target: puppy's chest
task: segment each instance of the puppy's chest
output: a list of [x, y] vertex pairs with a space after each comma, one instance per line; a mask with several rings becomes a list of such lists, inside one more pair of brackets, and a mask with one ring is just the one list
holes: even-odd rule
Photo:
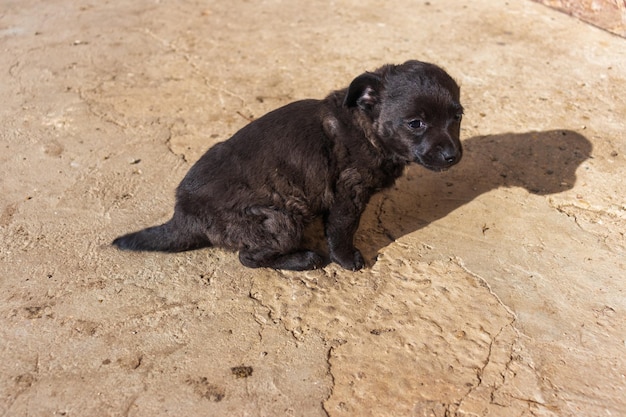
[[380, 166], [377, 171], [376, 175], [378, 186], [377, 190], [378, 190], [390, 187], [394, 184], [395, 180], [400, 177], [403, 173], [407, 163], [400, 162], [392, 159], [385, 159]]
[[344, 169], [339, 176], [337, 189], [345, 189], [362, 196], [369, 196], [377, 192], [392, 186], [397, 178], [401, 176], [404, 170], [405, 164], [388, 161], [382, 161], [381, 163], [373, 166], [353, 165]]
[[351, 151], [347, 146], [337, 146], [335, 155], [340, 155], [337, 159], [337, 166], [341, 174], [336, 178], [345, 177], [346, 172], [350, 172], [350, 176], [354, 176], [358, 177], [358, 182], [355, 177], [351, 182], [357, 182], [371, 192], [375, 192], [389, 187], [393, 185], [396, 179], [402, 175], [407, 164], [407, 162], [381, 151], [379, 147], [369, 146], [354, 147]]

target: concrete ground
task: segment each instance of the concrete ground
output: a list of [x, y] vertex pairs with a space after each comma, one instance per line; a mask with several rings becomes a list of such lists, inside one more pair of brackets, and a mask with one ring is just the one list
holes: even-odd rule
[[[340, 2], [111, 0], [106, 2], [4, 0], [0, 8], [0, 165], [0, 416], [626, 416], [626, 145], [626, 40], [529, 0], [345, 1]], [[109, 246], [116, 235], [167, 220], [172, 213], [174, 189], [194, 161], [213, 144], [226, 139], [249, 120], [296, 99], [325, 96], [364, 71], [411, 58], [443, 65], [462, 85], [464, 161], [446, 173], [435, 174], [413, 165], [395, 187], [372, 198], [356, 238], [369, 267], [353, 274], [333, 265], [308, 273], [244, 269], [234, 253], [213, 249], [176, 254], [124, 253]]]

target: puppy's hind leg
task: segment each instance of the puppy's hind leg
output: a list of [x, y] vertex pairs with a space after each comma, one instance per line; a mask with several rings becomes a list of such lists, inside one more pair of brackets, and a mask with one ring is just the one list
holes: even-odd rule
[[304, 225], [301, 217], [302, 216], [278, 209], [263, 207], [253, 207], [248, 210], [248, 215], [239, 225], [244, 227], [238, 228], [243, 233], [240, 237], [240, 246], [239, 259], [243, 265], [252, 268], [267, 267], [277, 269], [295, 270], [300, 271], [320, 268], [326, 264], [324, 257], [313, 251], [300, 248]]

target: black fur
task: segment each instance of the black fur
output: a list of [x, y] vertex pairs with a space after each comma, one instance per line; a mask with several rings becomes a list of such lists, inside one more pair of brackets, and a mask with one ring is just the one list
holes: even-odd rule
[[317, 216], [323, 216], [331, 260], [350, 270], [358, 270], [364, 266], [363, 256], [352, 242], [362, 213], [372, 194], [392, 185], [409, 163], [416, 162], [432, 170], [444, 170], [460, 161], [462, 153], [459, 132], [463, 109], [459, 101], [459, 87], [447, 73], [435, 65], [416, 61], [409, 61], [401, 65], [388, 65], [358, 76], [348, 88], [333, 92], [323, 100], [304, 100], [292, 103], [273, 111], [244, 127], [231, 138], [212, 147], [190, 170], [177, 189], [175, 211], [172, 219], [163, 225], [149, 228], [117, 238], [112, 243], [121, 249], [176, 252], [214, 245], [239, 251], [239, 259], [245, 266], [298, 270], [314, 269], [326, 264], [322, 255], [301, 247], [304, 227]]

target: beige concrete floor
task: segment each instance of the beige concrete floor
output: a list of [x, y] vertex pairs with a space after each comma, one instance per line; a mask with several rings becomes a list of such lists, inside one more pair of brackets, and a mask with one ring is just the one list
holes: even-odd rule
[[[626, 40], [533, 2], [488, 0], [290, 2], [277, 0], [218, 2], [149, 0], [93, 2], [5, 0], [0, 7], [0, 166], [0, 416], [626, 416], [626, 142]], [[369, 266], [355, 274], [331, 265], [319, 271], [299, 273], [243, 269], [234, 253], [211, 249], [179, 254], [122, 253], [108, 246], [118, 234], [166, 220], [172, 214], [173, 190], [193, 162], [211, 145], [225, 139], [253, 118], [298, 98], [321, 98], [366, 70], [409, 59], [432, 61], [446, 68], [460, 82], [466, 112], [462, 132], [466, 152], [462, 163], [442, 175], [412, 166], [394, 188], [373, 198], [356, 238]]]

